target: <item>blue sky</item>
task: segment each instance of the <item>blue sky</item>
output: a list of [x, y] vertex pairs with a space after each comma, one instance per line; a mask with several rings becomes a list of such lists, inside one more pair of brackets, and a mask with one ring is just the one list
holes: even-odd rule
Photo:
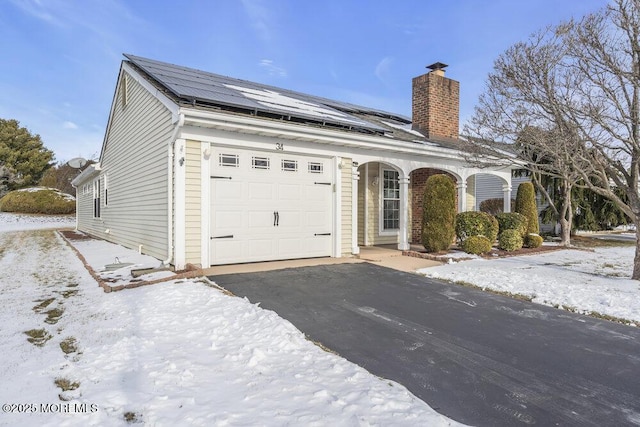
[[320, 1], [294, 0], [155, 0], [0, 0], [0, 118], [18, 120], [32, 132], [40, 134], [46, 147], [53, 149], [59, 162], [78, 156], [98, 158], [123, 52], [407, 115], [411, 115], [411, 78], [426, 72], [425, 66], [438, 61], [448, 64], [447, 76], [461, 82], [461, 124], [470, 117], [495, 59], [510, 46], [542, 27], [598, 10], [608, 3], [604, 0], [327, 0]]

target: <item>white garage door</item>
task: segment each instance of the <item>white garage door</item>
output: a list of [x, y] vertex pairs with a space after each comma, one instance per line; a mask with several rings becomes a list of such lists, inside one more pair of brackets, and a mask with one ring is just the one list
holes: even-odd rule
[[332, 196], [333, 186], [331, 161], [326, 158], [294, 155], [278, 152], [249, 151], [219, 148], [213, 150], [211, 158], [211, 230], [210, 243], [211, 265], [313, 257], [330, 256], [332, 245]]

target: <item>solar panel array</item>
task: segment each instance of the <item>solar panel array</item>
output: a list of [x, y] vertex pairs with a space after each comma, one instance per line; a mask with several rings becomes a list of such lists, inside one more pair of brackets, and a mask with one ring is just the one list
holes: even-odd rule
[[198, 102], [286, 116], [322, 123], [327, 123], [340, 126], [360, 128], [375, 132], [385, 132], [385, 128], [358, 117], [352, 113], [362, 113], [389, 117], [408, 122], [406, 117], [355, 105], [304, 94], [288, 90], [175, 65], [127, 54], [126, 58], [154, 79], [177, 97], [189, 102]]

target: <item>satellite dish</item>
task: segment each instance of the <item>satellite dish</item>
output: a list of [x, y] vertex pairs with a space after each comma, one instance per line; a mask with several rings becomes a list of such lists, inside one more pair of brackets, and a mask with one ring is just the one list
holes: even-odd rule
[[87, 164], [87, 160], [81, 157], [75, 157], [77, 158], [73, 158], [67, 162], [67, 165], [75, 169], [80, 169], [86, 165]]

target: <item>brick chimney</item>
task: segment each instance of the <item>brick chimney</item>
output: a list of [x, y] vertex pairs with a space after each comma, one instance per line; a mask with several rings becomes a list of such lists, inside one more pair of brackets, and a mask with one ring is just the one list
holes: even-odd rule
[[427, 138], [440, 139], [457, 139], [459, 134], [459, 82], [445, 77], [446, 64], [438, 62], [426, 67], [432, 71], [412, 79], [412, 128], [424, 134]]

